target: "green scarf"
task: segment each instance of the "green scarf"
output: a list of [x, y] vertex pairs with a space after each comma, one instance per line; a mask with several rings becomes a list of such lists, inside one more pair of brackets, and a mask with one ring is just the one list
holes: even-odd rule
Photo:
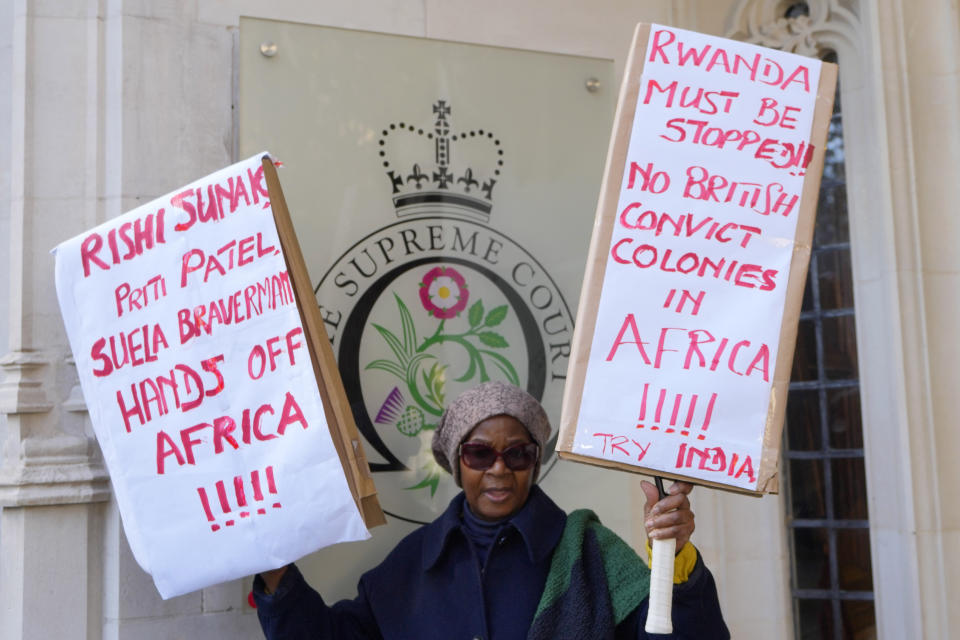
[[[561, 539], [554, 551], [544, 590], [528, 636], [530, 640], [545, 638], [603, 637], [612, 634], [614, 628], [636, 609], [649, 592], [649, 569], [635, 551], [614, 533], [602, 525], [592, 511], [584, 509], [572, 512], [568, 517]], [[587, 631], [589, 636], [576, 635]]]

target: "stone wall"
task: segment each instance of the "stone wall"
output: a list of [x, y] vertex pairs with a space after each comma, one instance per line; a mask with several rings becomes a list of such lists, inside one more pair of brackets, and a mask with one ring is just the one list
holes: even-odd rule
[[[464, 0], [236, 1], [162, 0], [12, 0], [0, 6], [0, 234], [6, 244], [7, 276], [0, 285], [0, 638], [259, 638], [259, 628], [245, 600], [250, 581], [237, 581], [164, 602], [130, 555], [81, 397], [56, 303], [49, 251], [57, 242], [235, 160], [238, 23], [243, 15], [477, 43], [612, 58], [619, 77], [635, 22], [654, 21], [721, 35], [750, 32], [749, 16], [774, 16], [786, 3], [769, 0], [601, 0], [596, 2], [501, 0], [480, 3]], [[960, 449], [960, 434], [953, 424], [960, 400], [954, 366], [960, 354], [955, 328], [960, 304], [960, 223], [952, 209], [960, 186], [955, 173], [960, 163], [958, 19], [956, 4], [922, 0], [905, 7], [895, 0], [819, 0], [808, 4], [828, 17], [811, 28], [816, 38], [839, 52], [846, 128], [857, 313], [878, 620], [881, 638], [946, 637], [960, 622], [957, 608], [960, 543], [960, 466], [951, 462]], [[701, 489], [693, 497], [699, 525], [695, 539], [716, 574], [727, 619], [736, 638], [777, 638], [791, 635], [788, 564], [781, 499], [752, 500]], [[638, 547], [642, 544], [641, 492], [632, 490], [633, 508], [599, 505], [619, 514], [616, 526]]]

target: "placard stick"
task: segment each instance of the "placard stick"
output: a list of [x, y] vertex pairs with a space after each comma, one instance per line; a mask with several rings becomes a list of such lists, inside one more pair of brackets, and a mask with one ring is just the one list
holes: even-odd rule
[[275, 168], [269, 156], [265, 156], [262, 161], [278, 233], [301, 314], [301, 318], [320, 393], [323, 398], [331, 437], [344, 468], [346, 479], [367, 528], [387, 524], [377, 497], [376, 490], [333, 354], [309, 281], [309, 277], [293, 227]]
[[[646, 633], [667, 634], [672, 633], [672, 605], [674, 566], [676, 547], [676, 539], [653, 539], [652, 544], [651, 572], [648, 610], [645, 628]], [[662, 477], [656, 475], [654, 479], [657, 487], [660, 501], [667, 497]]]

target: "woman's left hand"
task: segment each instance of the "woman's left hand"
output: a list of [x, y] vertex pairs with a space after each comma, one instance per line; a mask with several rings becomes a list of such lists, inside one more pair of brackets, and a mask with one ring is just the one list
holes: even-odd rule
[[660, 501], [658, 491], [655, 485], [647, 481], [642, 481], [641, 486], [646, 498], [644, 509], [645, 526], [648, 537], [652, 539], [676, 539], [676, 548], [678, 553], [690, 538], [695, 528], [694, 516], [687, 495], [693, 490], [693, 484], [679, 481], [674, 483], [667, 491], [668, 495]]

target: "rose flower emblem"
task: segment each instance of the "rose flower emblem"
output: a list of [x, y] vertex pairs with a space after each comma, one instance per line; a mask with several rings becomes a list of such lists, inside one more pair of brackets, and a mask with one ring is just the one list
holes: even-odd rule
[[427, 272], [420, 284], [419, 295], [424, 308], [433, 316], [440, 319], [447, 319], [455, 317], [466, 308], [469, 296], [465, 279], [459, 272], [450, 267], [438, 266]]

